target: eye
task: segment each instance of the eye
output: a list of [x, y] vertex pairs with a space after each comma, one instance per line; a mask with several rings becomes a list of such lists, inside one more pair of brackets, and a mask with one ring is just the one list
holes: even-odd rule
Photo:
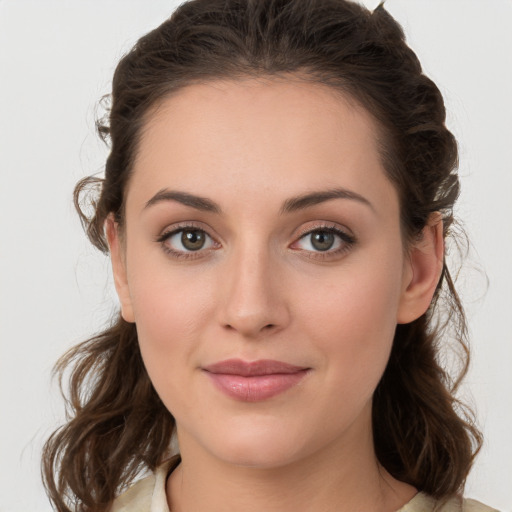
[[204, 230], [194, 227], [182, 227], [163, 234], [156, 240], [161, 243], [164, 251], [176, 257], [189, 257], [196, 253], [216, 247], [216, 243]]
[[330, 255], [340, 253], [350, 249], [355, 242], [355, 238], [347, 233], [336, 227], [320, 227], [309, 231], [300, 237], [292, 246], [293, 249], [297, 249], [314, 253], [325, 253]]
[[311, 246], [306, 248], [307, 250], [311, 250], [326, 251], [332, 248], [338, 240], [336, 240], [334, 233], [327, 231], [316, 231], [311, 233], [310, 233], [304, 237], [307, 241], [307, 245]]

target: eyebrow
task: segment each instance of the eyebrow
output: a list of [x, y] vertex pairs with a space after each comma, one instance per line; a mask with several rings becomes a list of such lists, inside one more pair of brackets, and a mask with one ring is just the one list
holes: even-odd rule
[[308, 193], [286, 200], [283, 205], [280, 212], [281, 214], [294, 212], [300, 210], [334, 199], [347, 199], [356, 201], [370, 207], [374, 212], [375, 210], [371, 202], [363, 196], [355, 192], [342, 188], [335, 188], [326, 190]]
[[[347, 199], [356, 201], [369, 207], [374, 211], [376, 211], [370, 201], [363, 196], [355, 192], [342, 188], [334, 188], [321, 191], [307, 193], [286, 200], [283, 204], [280, 210], [280, 214], [284, 214], [306, 209], [312, 206], [334, 199]], [[174, 201], [201, 211], [212, 212], [212, 213], [221, 214], [222, 210], [220, 206], [210, 199], [185, 192], [163, 189], [158, 192], [145, 204], [144, 209], [146, 209], [161, 202]]]
[[160, 202], [175, 201], [187, 206], [203, 211], [211, 212], [219, 214], [222, 212], [220, 206], [213, 201], [207, 198], [194, 195], [189, 193], [178, 191], [174, 191], [166, 189], [163, 189], [158, 192], [145, 204], [144, 209], [146, 209]]

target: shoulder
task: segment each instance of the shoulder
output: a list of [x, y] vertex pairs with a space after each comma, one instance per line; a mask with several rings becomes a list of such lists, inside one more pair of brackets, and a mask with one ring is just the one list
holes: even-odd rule
[[156, 476], [154, 473], [137, 482], [115, 499], [109, 512], [130, 512], [134, 511], [149, 512], [150, 510], [153, 492], [154, 492]]
[[498, 510], [483, 504], [478, 501], [471, 499], [464, 499], [457, 496], [447, 500], [439, 500], [439, 501], [424, 493], [418, 493], [412, 500], [398, 511], [396, 512], [499, 512]]
[[499, 512], [498, 510], [483, 504], [478, 501], [470, 499], [465, 499], [463, 509], [464, 512]]
[[138, 481], [117, 497], [108, 512], [168, 512], [165, 487], [168, 474], [179, 464], [179, 457], [173, 457], [165, 462], [155, 470], [155, 472]]

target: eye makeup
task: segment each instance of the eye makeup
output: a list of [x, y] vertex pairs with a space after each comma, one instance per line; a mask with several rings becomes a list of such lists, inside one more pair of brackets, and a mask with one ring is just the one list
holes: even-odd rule
[[[350, 251], [357, 241], [355, 237], [342, 229], [336, 224], [323, 222], [309, 227], [300, 233], [299, 237], [290, 247], [295, 250], [301, 251], [303, 255], [311, 259], [324, 260], [335, 259]], [[305, 248], [297, 247], [301, 242], [305, 242], [311, 248]]]
[[[160, 244], [164, 252], [171, 257], [179, 260], [194, 259], [204, 257], [206, 252], [210, 252], [213, 250], [219, 249], [221, 245], [209, 235], [205, 229], [191, 222], [184, 222], [172, 227], [164, 232], [155, 239]], [[181, 245], [182, 249], [174, 247], [173, 245]]]
[[[319, 260], [336, 259], [350, 250], [357, 241], [353, 235], [348, 233], [335, 224], [322, 222], [301, 231], [297, 239], [288, 246], [291, 250], [296, 251], [309, 258]], [[161, 245], [163, 251], [172, 258], [179, 260], [196, 259], [206, 257], [213, 251], [219, 249], [223, 246], [216, 240], [202, 227], [192, 222], [184, 222], [171, 227], [158, 236], [155, 241]]]

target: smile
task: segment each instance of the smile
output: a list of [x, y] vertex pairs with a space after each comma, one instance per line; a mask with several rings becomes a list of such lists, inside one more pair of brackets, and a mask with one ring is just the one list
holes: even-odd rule
[[310, 368], [301, 367], [278, 361], [268, 360], [263, 360], [251, 362], [246, 362], [236, 359], [232, 359], [206, 366], [203, 370], [219, 390], [228, 396], [240, 401], [253, 402], [265, 400], [282, 393], [298, 384], [305, 376], [309, 372]]

